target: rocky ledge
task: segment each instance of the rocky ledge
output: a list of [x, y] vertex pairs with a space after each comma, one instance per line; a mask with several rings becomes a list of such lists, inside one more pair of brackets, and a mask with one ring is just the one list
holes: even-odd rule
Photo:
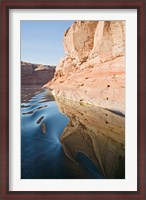
[[58, 66], [53, 79], [43, 86], [53, 89], [53, 94], [60, 98], [64, 98], [80, 102], [80, 101], [104, 108], [117, 112], [125, 113], [125, 21], [76, 21], [66, 32], [64, 36], [64, 45], [66, 56], [62, 60]]
[[55, 71], [56, 67], [54, 66], [44, 65], [38, 64], [34, 64], [26, 62], [21, 62], [21, 83], [22, 87], [24, 85], [36, 85], [34, 86], [38, 85], [42, 86], [43, 85], [47, 82], [51, 80], [54, 76]]

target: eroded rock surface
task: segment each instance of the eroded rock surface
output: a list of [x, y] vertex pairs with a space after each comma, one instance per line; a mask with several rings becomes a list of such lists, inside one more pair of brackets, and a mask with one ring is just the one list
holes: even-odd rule
[[24, 85], [39, 85], [41, 86], [46, 83], [46, 82], [51, 80], [54, 76], [55, 70], [55, 66], [51, 66], [38, 64], [34, 64], [25, 62], [21, 62], [21, 83], [22, 87]]
[[125, 21], [76, 21], [66, 32], [64, 38], [64, 44], [65, 50], [67, 55], [65, 56], [57, 67], [54, 79], [44, 86], [53, 89], [53, 94], [56, 96], [65, 98], [73, 100], [78, 102], [81, 100], [87, 103], [101, 107], [125, 113]]

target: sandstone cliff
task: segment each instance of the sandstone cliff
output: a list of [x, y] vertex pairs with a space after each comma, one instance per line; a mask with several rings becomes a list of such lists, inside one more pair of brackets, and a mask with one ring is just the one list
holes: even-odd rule
[[21, 84], [22, 86], [27, 85], [36, 85], [34, 86], [38, 85], [42, 86], [44, 84], [48, 81], [52, 79], [54, 76], [55, 71], [56, 67], [55, 66], [51, 66], [38, 64], [34, 64], [25, 62], [21, 62]]
[[125, 21], [76, 21], [66, 32], [64, 36], [64, 47], [66, 55], [60, 63], [57, 68], [54, 79], [44, 86], [53, 89], [53, 94], [58, 97], [62, 98], [66, 98], [72, 100], [80, 102], [81, 101], [112, 110], [124, 113], [125, 111]]

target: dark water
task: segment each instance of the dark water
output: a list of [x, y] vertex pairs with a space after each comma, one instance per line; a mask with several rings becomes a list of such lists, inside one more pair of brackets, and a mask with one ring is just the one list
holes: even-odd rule
[[79, 152], [76, 155], [76, 160], [74, 161], [69, 158], [65, 153], [60, 142], [60, 137], [64, 129], [67, 125], [70, 119], [63, 113], [59, 112], [58, 107], [53, 97], [48, 90], [43, 90], [36, 88], [22, 88], [21, 99], [21, 179], [62, 179], [95, 178], [105, 178], [100, 175], [97, 168], [93, 162], [83, 153]]

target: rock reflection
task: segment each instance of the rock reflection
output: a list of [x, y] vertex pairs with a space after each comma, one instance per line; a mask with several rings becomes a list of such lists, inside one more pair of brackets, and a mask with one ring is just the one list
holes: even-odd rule
[[88, 158], [97, 168], [100, 174], [104, 177], [110, 179], [120, 179], [125, 178], [125, 119], [123, 116], [115, 114], [108, 110], [97, 107], [90, 105], [84, 104], [83, 102], [77, 103], [72, 101], [60, 99], [56, 98], [56, 101], [61, 112], [65, 113], [69, 117], [70, 121], [69, 123], [63, 132], [60, 139], [65, 153], [73, 162], [80, 162], [78, 161], [86, 163], [84, 157]]
[[[21, 90], [21, 103], [24, 103], [22, 104], [30, 102], [31, 105], [32, 102], [43, 103], [49, 101], [54, 101], [54, 98], [50, 91], [47, 92], [42, 98], [40, 102], [37, 102], [37, 101], [40, 96], [40, 91], [44, 91], [44, 89], [41, 89], [41, 86], [36, 86], [22, 85]], [[27, 106], [28, 108], [28, 105]]]

